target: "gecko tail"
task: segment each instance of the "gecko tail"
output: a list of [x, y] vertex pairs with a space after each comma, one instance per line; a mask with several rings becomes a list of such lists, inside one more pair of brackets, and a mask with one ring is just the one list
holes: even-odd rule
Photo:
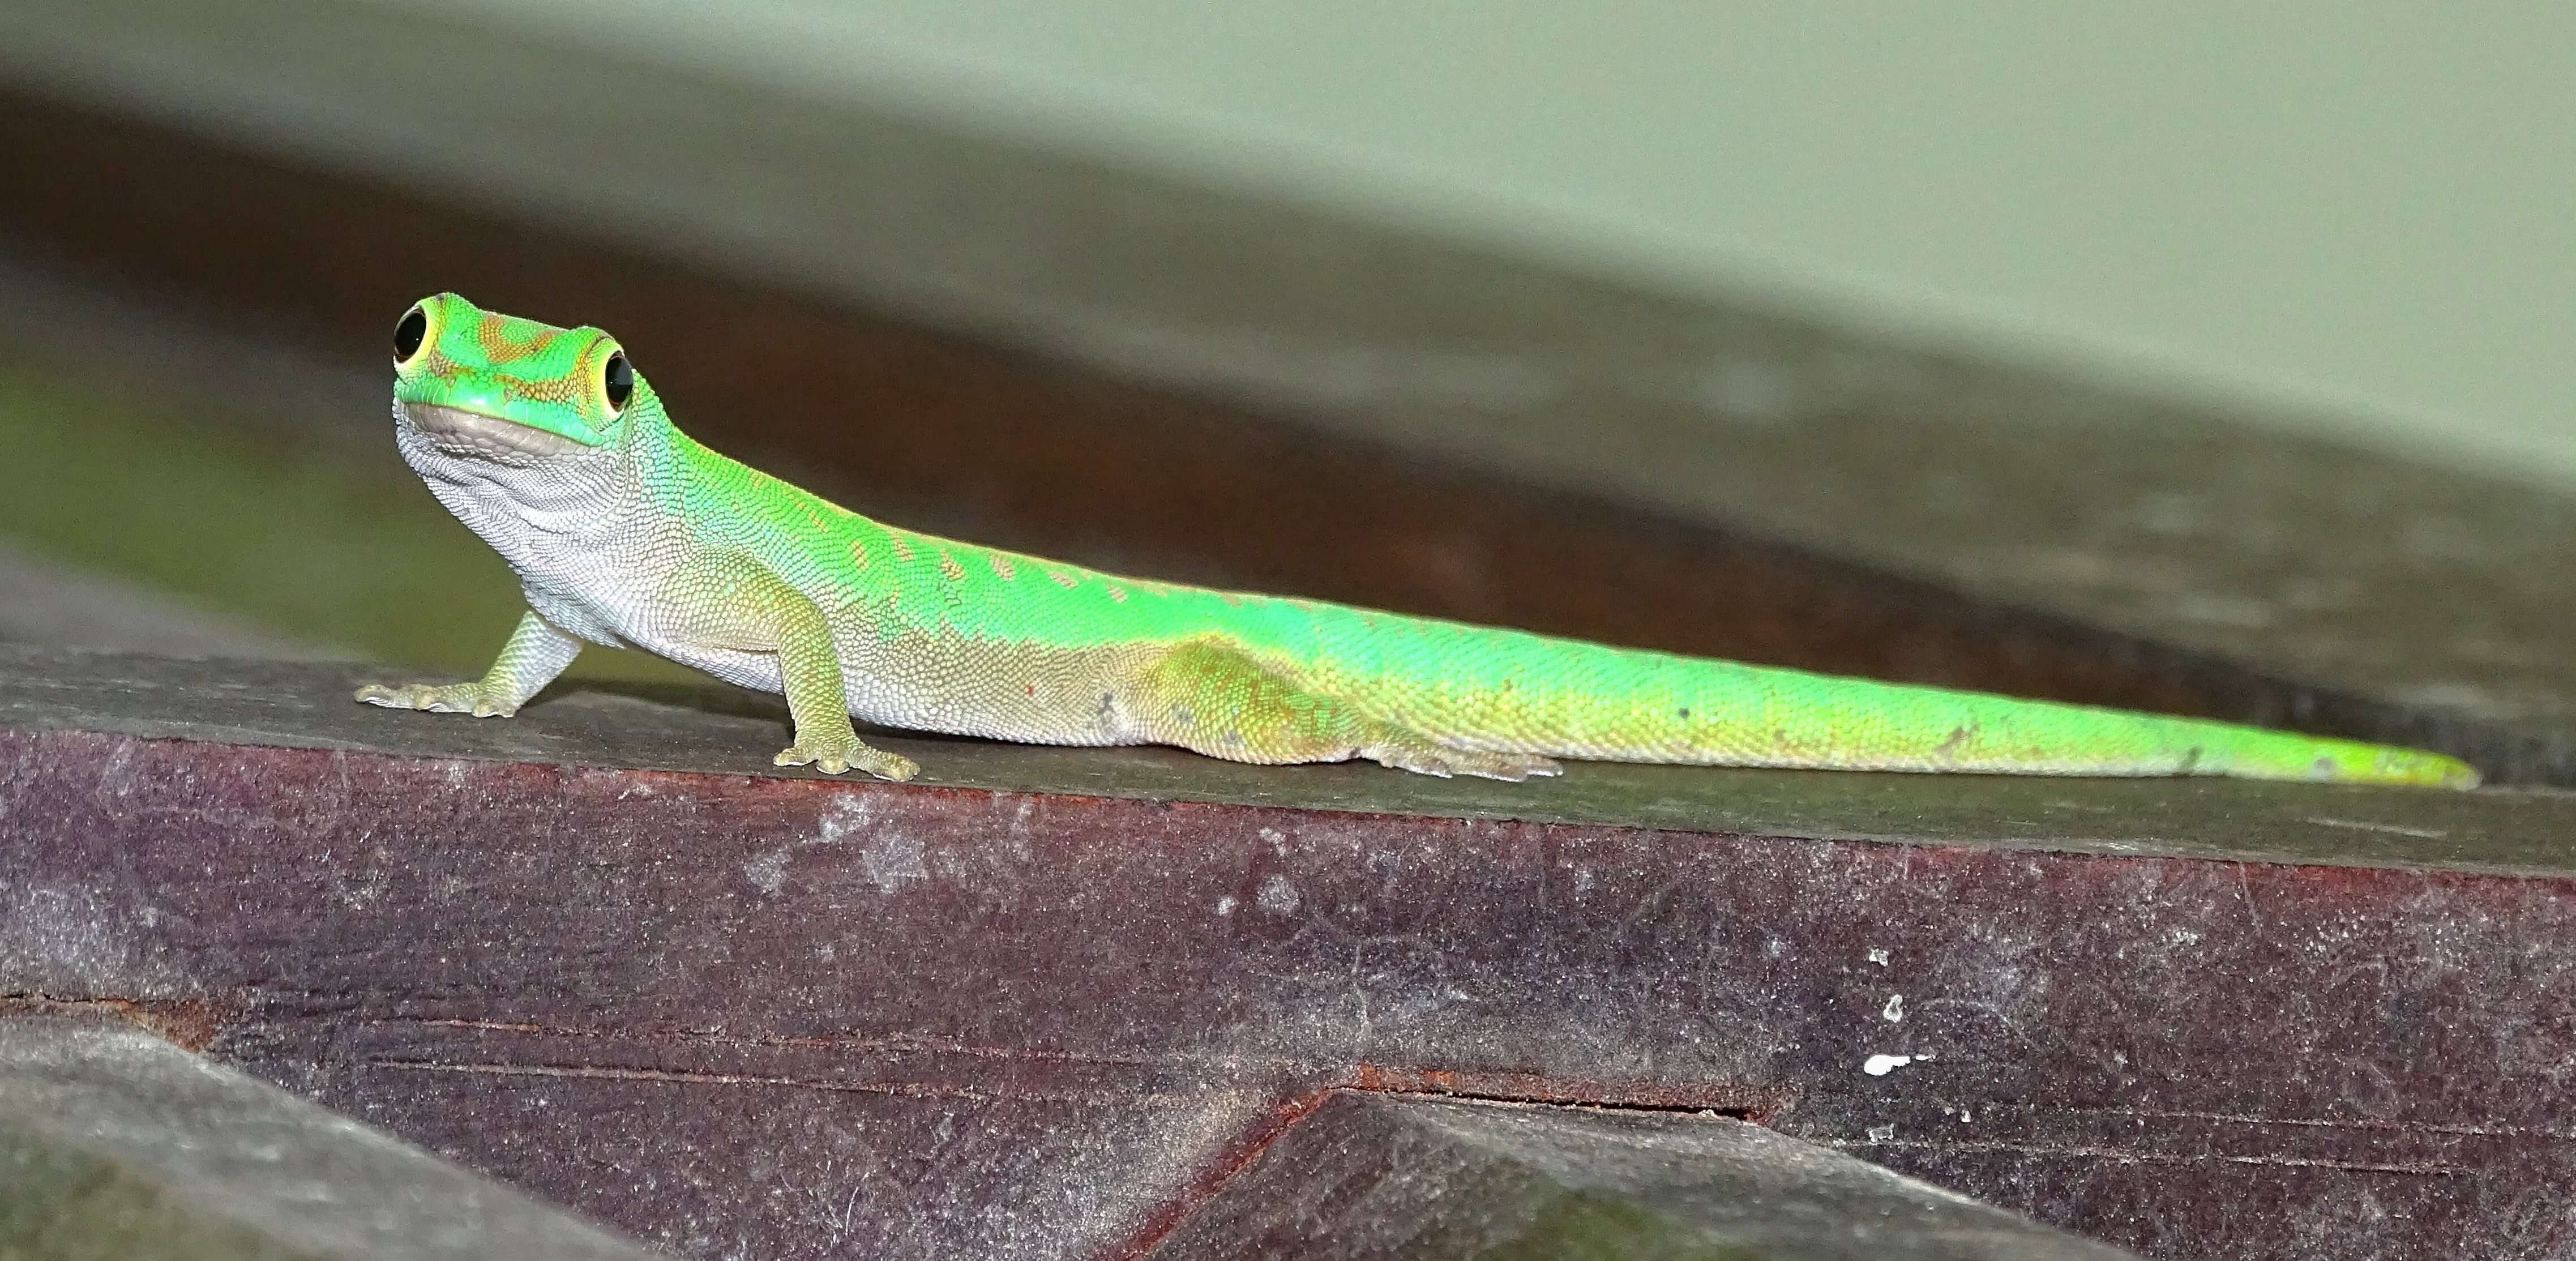
[[1320, 692], [1356, 700], [1388, 722], [1463, 749], [1589, 760], [1826, 769], [2122, 777], [2210, 775], [2255, 779], [2475, 787], [2480, 775], [2464, 761], [2438, 753], [2199, 719], [1848, 677], [1628, 648], [1495, 628], [1307, 605], [1292, 666]]
[[1407, 697], [1411, 712], [1436, 716], [1435, 734], [1463, 747], [1593, 760], [1828, 769], [2119, 777], [2209, 775], [2253, 779], [2475, 787], [2479, 772], [2458, 758], [2422, 750], [2278, 731], [2233, 723], [1828, 675], [1501, 632], [1431, 669], [1397, 671], [1412, 682], [1380, 693]]
[[[2478, 786], [2480, 773], [2458, 758], [2424, 750], [2280, 731], [2226, 722], [1728, 664], [1721, 673], [1731, 690], [1706, 708], [1675, 703], [1661, 732], [1641, 743], [1665, 745], [1674, 760], [1691, 763], [1861, 768], [1909, 771], [2124, 777], [2211, 775], [2246, 779], [2435, 786], [2464, 789]], [[1650, 687], [1644, 699], [1658, 698], [1663, 689]]]

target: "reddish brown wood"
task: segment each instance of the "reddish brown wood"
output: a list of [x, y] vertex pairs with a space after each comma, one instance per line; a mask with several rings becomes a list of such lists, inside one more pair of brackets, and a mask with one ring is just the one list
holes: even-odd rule
[[[367, 726], [415, 744], [409, 755], [138, 737], [23, 716], [101, 690], [75, 676], [1, 691], [0, 864], [0, 989], [62, 999], [208, 1003], [229, 1011], [213, 1053], [474, 1165], [694, 1255], [1110, 1256], [1152, 1237], [1323, 1089], [1379, 1087], [1737, 1113], [2156, 1257], [2555, 1256], [2574, 1245], [2567, 1188], [2576, 1180], [2576, 880], [2548, 847], [2576, 818], [2567, 799], [2255, 788], [2223, 812], [2171, 796], [2154, 857], [2113, 852], [2073, 831], [2036, 848], [1952, 823], [1905, 843], [1256, 805], [1263, 783], [1297, 801], [1315, 782], [1409, 786], [1404, 778], [1248, 772], [1233, 803], [614, 769], [599, 741], [726, 721], [550, 701], [510, 725], [338, 711], [336, 674], [242, 669], [272, 713], [307, 712], [314, 739]], [[2272, 861], [2207, 845], [2264, 807], [2330, 835], [2514, 827], [2537, 847], [2520, 872], [2419, 860]], [[2028, 817], [2077, 788], [2028, 781], [1787, 776], [1820, 823], [1865, 785], [1921, 818]], [[237, 714], [220, 669], [180, 666], [117, 685], [171, 716]], [[975, 742], [904, 743], [949, 774], [1001, 784], [1039, 765]], [[1567, 781], [1722, 795], [1782, 778], [1702, 772], [1696, 785], [1585, 766]], [[568, 764], [458, 759], [451, 750], [501, 728], [549, 743]], [[1919, 1057], [1872, 1076], [1871, 1055]]]

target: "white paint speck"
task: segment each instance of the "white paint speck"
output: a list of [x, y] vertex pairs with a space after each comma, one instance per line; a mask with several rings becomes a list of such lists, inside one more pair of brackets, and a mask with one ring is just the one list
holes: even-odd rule
[[1889, 1022], [1901, 1022], [1905, 1017], [1904, 1002], [1902, 994], [1894, 994], [1888, 999], [1881, 1012], [1882, 1018]]
[[1301, 899], [1297, 891], [1284, 877], [1274, 874], [1265, 880], [1257, 896], [1257, 903], [1263, 910], [1282, 915], [1293, 913], [1300, 905]]
[[1216, 905], [1216, 913], [1222, 917], [1230, 916], [1238, 904], [1237, 899], [1231, 895], [1224, 895], [1219, 898]]
[[1867, 961], [1883, 968], [1889, 966], [1891, 959], [1890, 951], [1881, 947], [1870, 947], [1864, 955]]
[[1895, 1125], [1871, 1126], [1867, 1131], [1868, 1138], [1874, 1142], [1884, 1142], [1891, 1141], [1895, 1134]]
[[1576, 868], [1574, 878], [1574, 887], [1577, 894], [1589, 892], [1592, 888], [1596, 878], [1593, 869], [1587, 866]]
[[1907, 1055], [1873, 1054], [1867, 1058], [1862, 1067], [1863, 1073], [1873, 1076], [1886, 1076], [1895, 1069], [1912, 1063], [1916, 1057]]

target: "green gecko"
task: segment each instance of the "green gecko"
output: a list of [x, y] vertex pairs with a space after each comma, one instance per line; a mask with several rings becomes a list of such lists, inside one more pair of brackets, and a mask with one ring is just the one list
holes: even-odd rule
[[615, 340], [595, 327], [564, 329], [481, 310], [453, 293], [418, 302], [396, 326], [393, 420], [400, 451], [440, 501], [516, 570], [529, 607], [484, 678], [463, 684], [368, 684], [356, 698], [379, 706], [509, 716], [569, 665], [585, 642], [641, 648], [745, 687], [785, 693], [794, 739], [774, 763], [908, 780], [917, 764], [861, 742], [852, 722], [1059, 745], [1167, 744], [1238, 762], [1277, 764], [1367, 759], [1413, 772], [1515, 779], [1560, 773], [1559, 759], [1840, 769], [2128, 776], [2197, 775], [2474, 786], [2476, 772], [2444, 755], [2220, 723], [1833, 676], [1588, 643], [1323, 603], [1133, 579], [896, 528], [864, 517], [704, 447], [681, 432]]

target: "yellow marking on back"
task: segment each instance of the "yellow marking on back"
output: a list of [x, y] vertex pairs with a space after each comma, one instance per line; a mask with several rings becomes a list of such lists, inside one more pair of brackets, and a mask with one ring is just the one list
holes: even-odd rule
[[915, 553], [904, 536], [900, 534], [890, 533], [889, 538], [892, 549], [899, 560], [908, 562], [914, 559]]
[[847, 545], [854, 570], [863, 571], [868, 567], [870, 559], [868, 551], [863, 541], [854, 539]]
[[1055, 570], [1049, 570], [1047, 576], [1062, 587], [1069, 590], [1078, 586], [1080, 581], [1077, 577]]
[[952, 554], [942, 551], [940, 561], [940, 568], [943, 575], [951, 581], [962, 581], [965, 576], [965, 568]]
[[999, 553], [989, 553], [989, 562], [996, 575], [1004, 581], [1011, 581], [1015, 579], [1015, 568], [1008, 558]]

